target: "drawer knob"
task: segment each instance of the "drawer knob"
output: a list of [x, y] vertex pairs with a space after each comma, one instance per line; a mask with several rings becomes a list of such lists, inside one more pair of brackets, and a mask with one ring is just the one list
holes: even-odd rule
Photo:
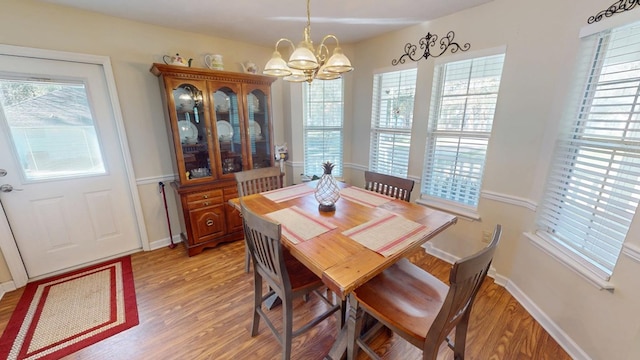
[[203, 198], [206, 199], [208, 198], [208, 195], [203, 195]]
[[204, 206], [208, 206], [211, 204], [208, 202], [204, 202], [203, 204]]
[[210, 219], [209, 218], [206, 222], [207, 227], [208, 226], [212, 226], [214, 225], [214, 221]]

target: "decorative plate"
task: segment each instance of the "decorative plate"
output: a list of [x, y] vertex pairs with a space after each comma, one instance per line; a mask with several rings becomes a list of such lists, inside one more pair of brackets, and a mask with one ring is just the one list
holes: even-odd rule
[[229, 122], [222, 120], [216, 122], [218, 136], [219, 140], [225, 141], [229, 141], [232, 139], [233, 135], [233, 128], [232, 126]]
[[176, 111], [180, 113], [189, 112], [193, 111], [195, 105], [195, 101], [191, 95], [186, 89], [182, 88], [178, 88], [173, 91], [174, 99], [175, 103]]
[[184, 143], [194, 144], [197, 142], [198, 134], [198, 129], [194, 124], [189, 121], [179, 121], [177, 122], [181, 142]]
[[249, 125], [250, 137], [257, 139], [262, 139], [262, 133], [260, 125], [256, 122], [252, 120], [249, 120]]

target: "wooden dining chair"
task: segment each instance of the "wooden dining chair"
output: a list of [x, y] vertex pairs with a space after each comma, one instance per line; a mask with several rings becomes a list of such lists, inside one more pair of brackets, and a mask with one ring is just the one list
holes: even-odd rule
[[[436, 360], [441, 344], [446, 341], [448, 347], [452, 349], [456, 360], [464, 360], [466, 336], [471, 310], [475, 297], [486, 276], [493, 258], [493, 254], [501, 236], [501, 225], [497, 225], [489, 245], [475, 254], [457, 261], [450, 270], [449, 286], [404, 258], [371, 280], [355, 290], [354, 295], [356, 301], [350, 303], [352, 314], [348, 322], [349, 337], [347, 359], [356, 359], [357, 353], [360, 347], [372, 358], [379, 359], [378, 355], [366, 344], [375, 333], [383, 325], [423, 351], [423, 359]], [[378, 320], [378, 324], [361, 335], [364, 313]], [[449, 337], [455, 327], [454, 343]]]
[[389, 175], [369, 171], [365, 171], [365, 189], [389, 196], [409, 202], [414, 185], [414, 181], [412, 180]]
[[[254, 264], [254, 306], [251, 333], [252, 338], [258, 334], [260, 319], [261, 317], [281, 343], [283, 350], [281, 359], [290, 360], [292, 338], [307, 331], [343, 307], [343, 304], [335, 304], [318, 290], [323, 287], [323, 281], [290, 254], [281, 244], [281, 225], [258, 215], [245, 207], [241, 199], [241, 206], [246, 242]], [[328, 309], [317, 315], [318, 310], [313, 310], [315, 317], [294, 331], [293, 326], [293, 299], [307, 295], [313, 291], [322, 300], [328, 304]], [[262, 308], [262, 304], [274, 294], [278, 295], [282, 301], [283, 323], [283, 330], [279, 332]], [[263, 295], [263, 279], [271, 290], [267, 294]]]
[[[261, 168], [234, 173], [237, 184], [238, 196], [241, 197], [267, 191], [278, 189], [283, 187], [283, 175], [278, 167], [268, 167], [266, 168]], [[247, 248], [245, 251], [245, 272], [250, 272], [250, 256]]]

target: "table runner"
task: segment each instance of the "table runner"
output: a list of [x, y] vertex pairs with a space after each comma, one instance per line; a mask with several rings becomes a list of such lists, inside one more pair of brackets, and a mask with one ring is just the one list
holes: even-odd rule
[[429, 233], [429, 229], [424, 225], [412, 221], [391, 213], [389, 213], [380, 218], [372, 220], [343, 232], [343, 234], [347, 236], [368, 248], [386, 257], [391, 255], [417, 241], [421, 241]]
[[295, 206], [266, 214], [266, 216], [280, 223], [282, 227], [282, 234], [290, 241], [295, 244], [305, 241], [338, 227], [328, 222], [317, 218], [305, 212], [296, 206]]
[[339, 195], [344, 199], [355, 202], [368, 207], [376, 207], [386, 203], [393, 200], [393, 198], [367, 190], [356, 187], [351, 186], [341, 190]]
[[303, 183], [296, 185], [273, 190], [267, 192], [263, 192], [262, 195], [272, 201], [277, 203], [282, 202], [306, 195], [314, 192], [316, 188], [313, 188]]

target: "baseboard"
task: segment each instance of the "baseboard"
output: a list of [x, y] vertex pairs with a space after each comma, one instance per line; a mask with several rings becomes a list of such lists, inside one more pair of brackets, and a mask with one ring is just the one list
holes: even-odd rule
[[523, 292], [514, 284], [509, 280], [505, 288], [527, 311], [549, 334], [571, 357], [572, 359], [579, 360], [590, 360], [591, 358], [560, 328]]
[[17, 289], [14, 282], [11, 279], [10, 281], [3, 283], [0, 284], [0, 301], [6, 293], [13, 291]]
[[[491, 267], [487, 275], [492, 277], [497, 285], [504, 287], [525, 309], [574, 360], [590, 360], [591, 358], [558, 326], [523, 292], [512, 282], [508, 278], [497, 273], [495, 268]], [[423, 246], [427, 253], [451, 264], [460, 258], [436, 248], [431, 243], [427, 243]]]
[[[164, 247], [168, 247], [171, 243], [169, 237], [154, 241], [149, 244], [150, 246], [150, 251], [156, 250]], [[173, 236], [173, 243], [177, 245], [182, 242], [180, 234]]]

